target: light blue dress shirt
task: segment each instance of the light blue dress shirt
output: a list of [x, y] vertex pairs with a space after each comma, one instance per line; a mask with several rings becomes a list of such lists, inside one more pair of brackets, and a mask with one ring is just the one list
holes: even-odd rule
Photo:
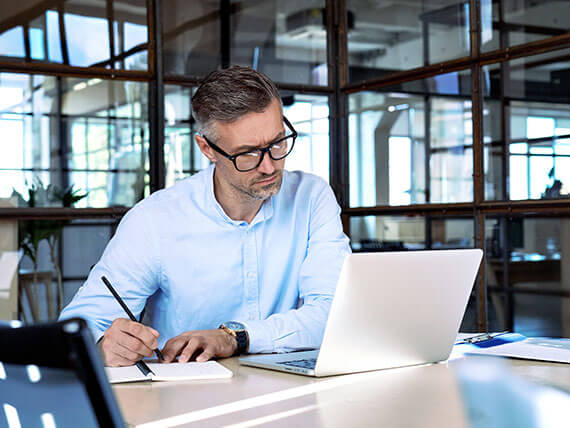
[[235, 221], [227, 216], [215, 198], [213, 188], [213, 166], [164, 190], [158, 191], [136, 205], [125, 215], [99, 261], [91, 271], [87, 280], [59, 318], [84, 317], [98, 340], [114, 319], [128, 317], [99, 278], [105, 274], [137, 319], [148, 300], [145, 320], [160, 333], [159, 342], [160, 347], [169, 339], [189, 330], [214, 329], [224, 322], [234, 320], [246, 325], [250, 340], [249, 353], [282, 352], [319, 347], [343, 261], [350, 249], [340, 221], [340, 209], [328, 184], [319, 177], [301, 172], [284, 172], [282, 187], [278, 193], [264, 202], [252, 222]]

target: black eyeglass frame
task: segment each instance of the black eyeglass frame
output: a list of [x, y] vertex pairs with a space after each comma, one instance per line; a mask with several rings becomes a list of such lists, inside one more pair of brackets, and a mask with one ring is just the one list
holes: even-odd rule
[[[242, 172], [246, 172], [251, 171], [259, 167], [263, 160], [266, 152], [272, 160], [280, 160], [289, 155], [292, 151], [298, 134], [297, 132], [287, 118], [283, 115], [283, 121], [292, 132], [292, 133], [276, 140], [268, 145], [267, 147], [249, 150], [232, 155], [227, 153], [204, 135], [202, 136], [209, 146], [232, 162], [237, 171]], [[257, 151], [261, 152], [258, 163], [254, 167], [247, 169], [238, 169], [236, 159], [238, 156]], [[289, 138], [292, 138], [291, 147], [285, 155], [277, 158], [272, 155], [270, 150], [275, 145]]]

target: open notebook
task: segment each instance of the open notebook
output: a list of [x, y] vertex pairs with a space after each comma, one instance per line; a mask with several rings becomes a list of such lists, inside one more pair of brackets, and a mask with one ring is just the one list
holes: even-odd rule
[[145, 376], [137, 366], [121, 367], [104, 367], [110, 383], [118, 383], [144, 381], [170, 381], [189, 380], [218, 379], [231, 378], [233, 375], [232, 371], [215, 361], [209, 361], [205, 362], [172, 363], [168, 364], [158, 363], [146, 363], [154, 375], [150, 373]]

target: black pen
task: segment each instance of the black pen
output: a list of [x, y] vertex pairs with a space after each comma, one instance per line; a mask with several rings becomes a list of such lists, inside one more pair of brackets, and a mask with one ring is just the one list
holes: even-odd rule
[[[114, 288], [105, 276], [101, 276], [101, 279], [118, 302], [127, 314], [132, 321], [138, 322], [130, 310], [118, 294]], [[154, 351], [157, 356], [160, 360], [164, 360], [163, 355], [157, 347]], [[149, 371], [151, 370], [147, 367], [146, 367]]]

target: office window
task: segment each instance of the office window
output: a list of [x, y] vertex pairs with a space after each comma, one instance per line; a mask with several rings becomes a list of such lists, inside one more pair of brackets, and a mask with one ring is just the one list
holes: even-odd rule
[[411, 69], [469, 55], [470, 46], [469, 33], [469, 3], [450, 0], [411, 2], [348, 0], [346, 4], [348, 25], [347, 32], [348, 46], [349, 80], [353, 82], [371, 79], [403, 70]]
[[87, 197], [77, 203], [76, 207], [103, 207], [115, 205], [131, 206], [148, 194], [148, 125], [146, 117], [147, 107], [147, 85], [143, 83], [93, 79], [58, 78], [36, 75], [1, 73], [0, 78], [0, 127], [9, 134], [9, 139], [4, 139], [2, 150], [6, 155], [0, 158], [0, 197], [9, 197], [14, 189], [24, 195], [39, 178], [44, 188], [51, 184], [63, 189], [73, 185], [76, 190], [87, 192]]
[[[514, 46], [539, 40], [567, 33], [570, 28], [570, 12], [567, 1], [555, 0], [531, 1], [503, 0], [499, 2], [488, 0], [481, 0], [481, 25], [482, 29], [481, 38], [483, 52]], [[504, 40], [501, 46], [501, 36]]]
[[0, 57], [9, 60], [20, 59], [66, 64], [83, 67], [96, 66], [121, 69], [144, 70], [148, 68], [147, 52], [148, 48], [147, 13], [145, 0], [114, 0], [110, 2], [96, 2], [85, 0], [72, 0], [56, 2], [52, 5], [36, 0], [26, 2], [22, 4], [2, 2], [0, 6], [0, 15], [5, 23], [11, 23], [7, 28], [2, 27], [0, 35]]
[[228, 10], [220, 10], [220, 2], [168, 0], [163, 2], [165, 66], [165, 74], [170, 75], [203, 76], [222, 65], [236, 64], [253, 67], [278, 82], [328, 86], [326, 46], [326, 30], [324, 24], [325, 0], [314, 0], [299, 2], [266, 1], [262, 2], [245, 2], [231, 1]]
[[452, 73], [425, 80], [407, 83], [378, 92], [362, 92], [349, 95], [349, 176], [350, 206], [401, 205], [430, 202], [465, 202], [473, 199], [471, 101], [463, 94], [470, 89], [469, 75], [465, 73]]
[[[502, 199], [506, 197], [503, 183], [504, 169], [508, 167], [508, 196], [511, 200], [567, 198], [570, 192], [570, 112], [568, 92], [564, 87], [567, 81], [568, 68], [570, 63], [567, 59], [569, 49], [507, 62], [501, 65], [485, 66], [483, 70], [487, 87], [484, 109], [484, 135], [485, 151], [484, 156], [486, 180], [485, 194], [487, 199]], [[504, 106], [500, 103], [501, 89], [504, 94]], [[506, 81], [501, 80], [501, 66], [506, 77]], [[508, 141], [502, 142], [502, 132], [506, 135]], [[505, 120], [497, 120], [498, 116]]]

